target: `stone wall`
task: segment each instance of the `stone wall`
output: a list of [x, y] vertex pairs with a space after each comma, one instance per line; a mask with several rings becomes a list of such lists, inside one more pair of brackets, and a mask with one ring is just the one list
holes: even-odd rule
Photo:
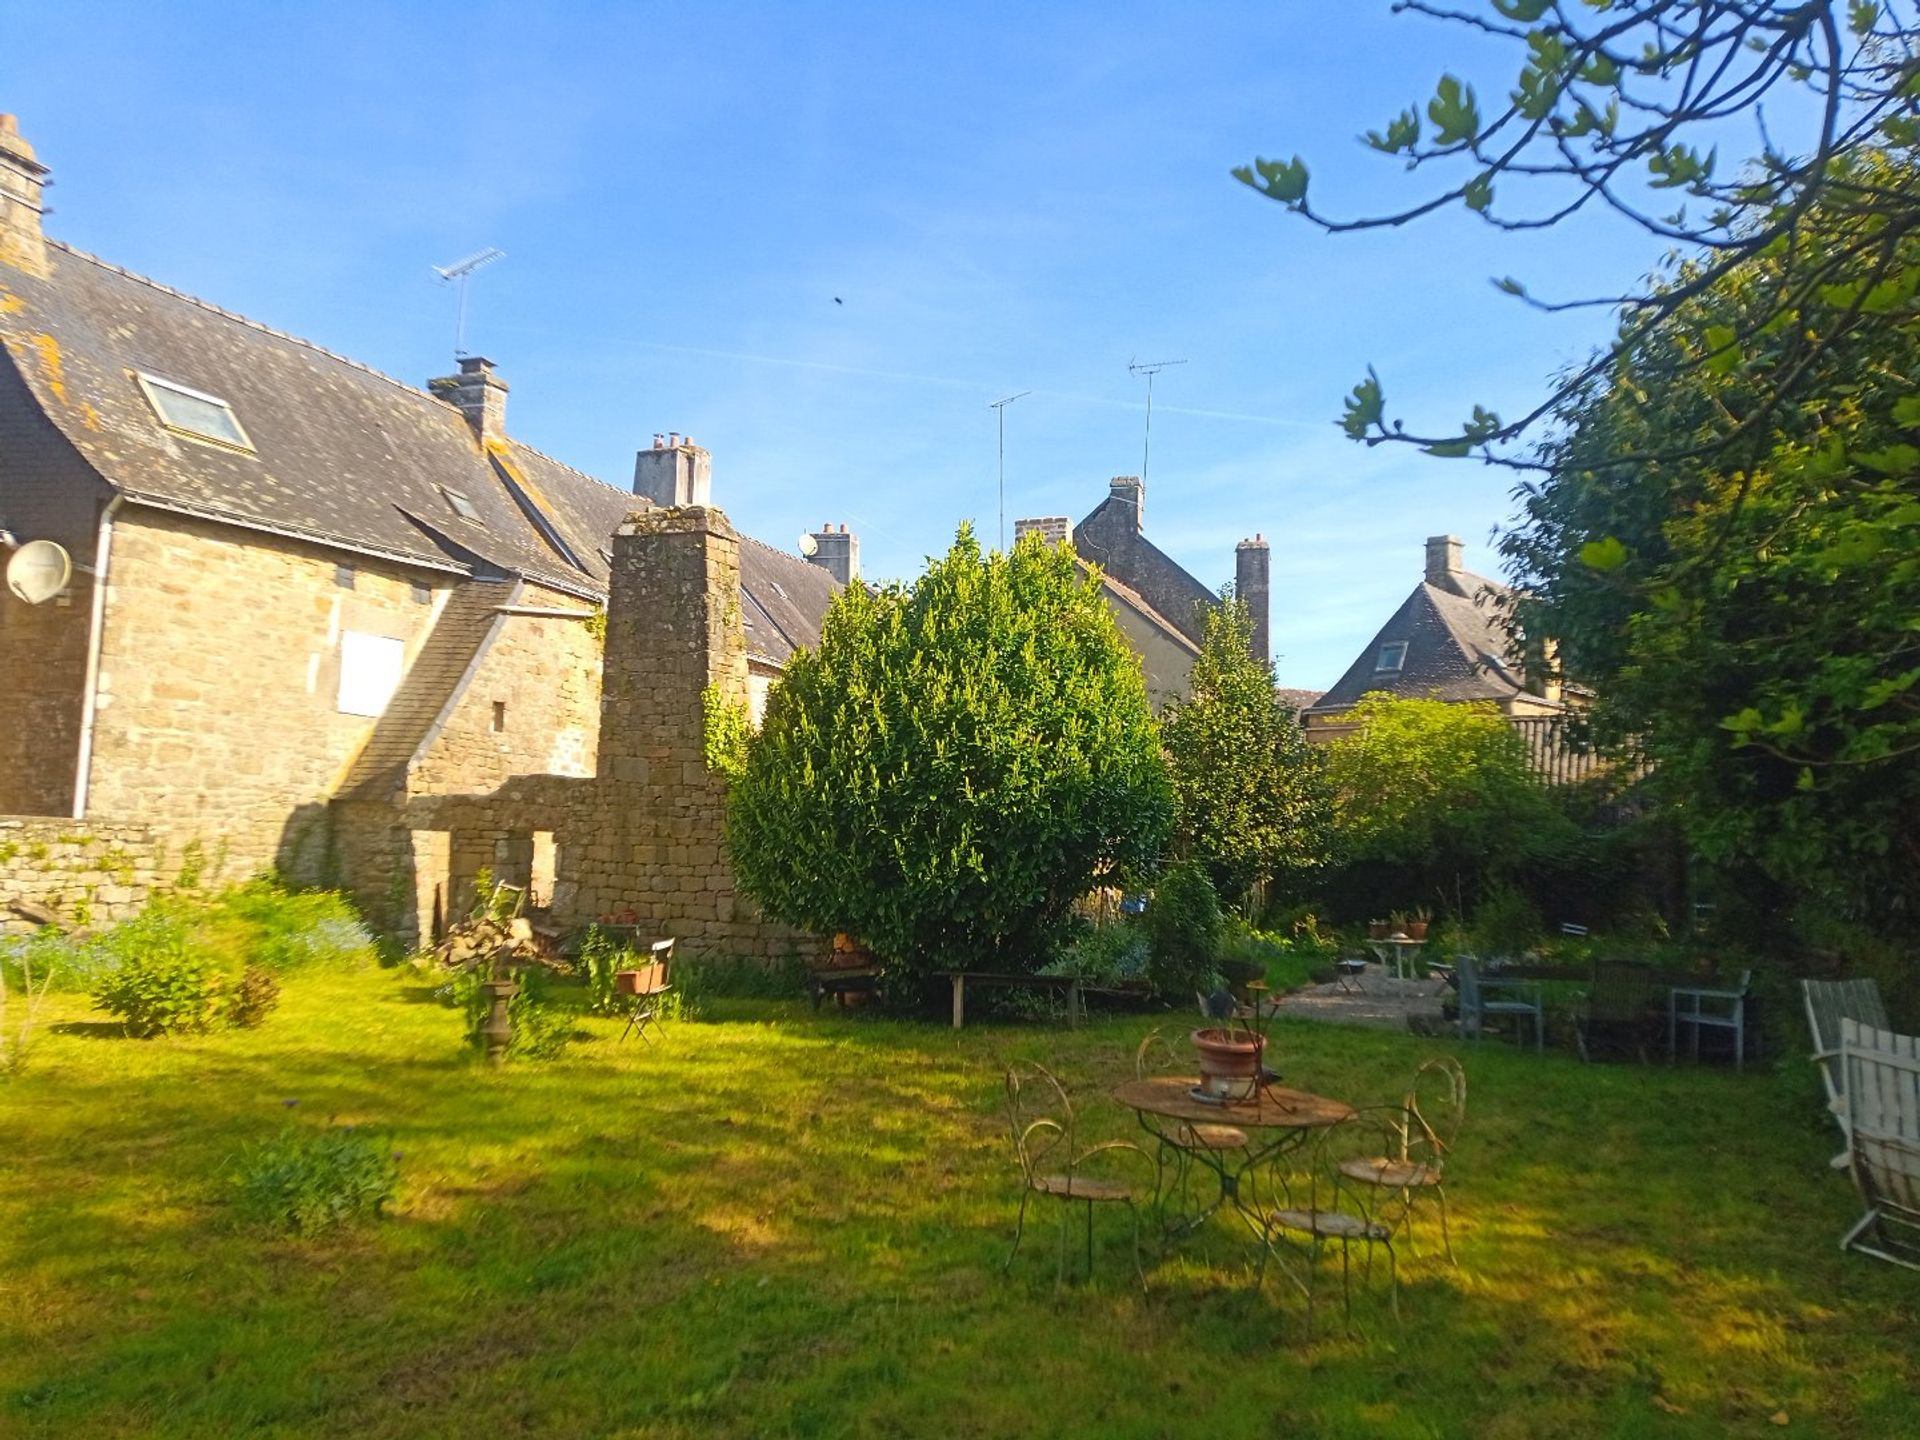
[[[595, 774], [601, 691], [602, 654], [600, 637], [581, 619], [519, 613], [500, 614], [476, 664], [444, 720], [412, 764], [407, 786], [415, 794], [454, 794], [491, 791], [517, 775], [540, 774], [585, 777]], [[577, 598], [527, 585], [515, 601], [514, 609], [548, 609], [578, 614], [589, 608]]]
[[340, 712], [341, 637], [349, 632], [399, 639], [409, 665], [432, 626], [442, 591], [420, 587], [427, 573], [251, 531], [128, 507], [115, 521], [102, 642], [88, 815], [142, 815], [173, 831], [218, 834], [241, 873], [279, 866], [298, 880], [326, 879], [326, 802], [375, 723], [368, 717]]
[[[681, 941], [683, 952], [758, 957], [821, 953], [824, 941], [765, 920], [737, 890], [723, 846], [725, 789], [704, 763], [705, 693], [710, 685], [731, 703], [747, 704], [751, 690], [740, 606], [739, 537], [722, 513], [704, 506], [636, 514], [613, 539], [613, 573], [601, 679], [596, 770], [591, 778], [537, 772], [509, 775], [490, 789], [468, 793], [414, 793], [400, 809], [354, 801], [334, 806], [334, 835], [350, 888], [378, 925], [414, 940], [430, 934], [435, 917], [462, 915], [473, 902], [472, 877], [483, 866], [510, 883], [530, 883], [543, 863], [552, 872], [551, 916], [569, 929], [608, 914], [633, 914], [636, 922]], [[513, 655], [482, 656], [467, 692], [455, 699], [442, 749], [483, 770], [470, 730], [490, 715], [495, 691], [480, 688], [511, 675]], [[548, 627], [579, 622], [536, 621]]]
[[137, 912], [154, 891], [177, 881], [184, 866], [211, 869], [213, 859], [202, 846], [188, 853], [184, 846], [170, 846], [145, 824], [0, 815], [0, 933], [23, 933], [36, 927], [11, 908], [16, 899], [46, 908], [68, 924], [97, 926], [123, 920]]

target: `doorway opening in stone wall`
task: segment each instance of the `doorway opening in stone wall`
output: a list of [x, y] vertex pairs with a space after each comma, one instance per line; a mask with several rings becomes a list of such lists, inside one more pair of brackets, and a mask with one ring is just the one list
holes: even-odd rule
[[444, 831], [416, 830], [410, 832], [414, 893], [415, 936], [423, 947], [437, 944], [444, 938], [447, 922], [447, 908], [450, 895], [451, 835]]
[[556, 869], [556, 849], [554, 833], [550, 831], [533, 831], [531, 838], [532, 849], [529, 878], [528, 903], [531, 908], [544, 910], [552, 906]]

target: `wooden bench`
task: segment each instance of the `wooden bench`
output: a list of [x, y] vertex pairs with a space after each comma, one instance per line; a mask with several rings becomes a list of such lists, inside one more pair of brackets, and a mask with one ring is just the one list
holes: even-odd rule
[[1007, 988], [1027, 988], [1066, 993], [1069, 1027], [1077, 1027], [1085, 1017], [1084, 991], [1088, 988], [1080, 977], [957, 971], [953, 972], [935, 972], [939, 977], [949, 979], [952, 986], [952, 1026], [956, 1029], [964, 1028], [965, 992], [969, 984]]
[[856, 966], [821, 969], [811, 972], [811, 992], [813, 1007], [817, 1013], [826, 997], [833, 996], [837, 1008], [845, 1008], [847, 994], [871, 994], [877, 989], [881, 973], [877, 966]]

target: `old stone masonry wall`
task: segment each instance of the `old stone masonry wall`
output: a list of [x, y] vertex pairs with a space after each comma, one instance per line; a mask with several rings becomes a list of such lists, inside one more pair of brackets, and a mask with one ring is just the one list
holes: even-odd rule
[[15, 901], [46, 910], [67, 926], [99, 926], [130, 918], [157, 890], [171, 888], [184, 878], [197, 883], [223, 860], [198, 842], [170, 843], [147, 824], [0, 816], [0, 933], [29, 933], [37, 924], [14, 908]]
[[580, 779], [550, 773], [514, 775], [484, 793], [426, 794], [412, 781], [400, 815], [390, 818], [362, 805], [339, 807], [334, 833], [357, 898], [383, 926], [415, 939], [472, 904], [472, 877], [483, 865], [498, 878], [528, 885], [558, 924], [572, 928], [612, 914], [681, 941], [683, 952], [767, 958], [825, 953], [826, 941], [765, 919], [738, 890], [724, 849], [725, 785], [704, 763], [705, 697], [710, 688], [723, 703], [746, 706], [750, 683], [741, 608], [740, 538], [723, 513], [708, 506], [649, 510], [632, 516], [614, 537], [594, 774]]

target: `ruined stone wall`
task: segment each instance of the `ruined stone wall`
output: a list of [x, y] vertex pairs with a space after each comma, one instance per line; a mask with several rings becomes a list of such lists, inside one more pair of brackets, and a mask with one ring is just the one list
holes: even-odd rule
[[374, 719], [339, 709], [343, 637], [350, 632], [399, 640], [409, 665], [434, 622], [438, 590], [417, 588], [426, 577], [403, 567], [222, 525], [128, 507], [115, 523], [101, 651], [89, 815], [138, 815], [176, 832], [218, 835], [241, 873], [278, 865], [299, 881], [327, 879], [325, 802], [374, 726]]
[[178, 880], [183, 866], [193, 867], [187, 878], [196, 879], [212, 866], [203, 846], [187, 853], [184, 846], [170, 845], [145, 824], [0, 815], [0, 933], [26, 933], [36, 925], [13, 910], [12, 901], [26, 901], [50, 911], [67, 924], [97, 926], [122, 921], [136, 913], [154, 891]]
[[[538, 773], [512, 775], [485, 792], [412, 795], [398, 813], [376, 805], [337, 805], [335, 833], [356, 896], [383, 927], [414, 939], [426, 934], [436, 911], [457, 917], [473, 903], [472, 877], [482, 865], [512, 883], [527, 883], [543, 844], [550, 844], [552, 919], [570, 929], [611, 913], [679, 939], [683, 953], [771, 958], [824, 952], [823, 940], [765, 920], [737, 890], [724, 847], [725, 788], [704, 763], [705, 691], [712, 685], [731, 704], [749, 701], [749, 673], [740, 605], [739, 537], [723, 514], [705, 506], [636, 514], [614, 537], [612, 590], [607, 617], [595, 772], [591, 779]], [[488, 714], [491, 695], [463, 697], [454, 713]], [[474, 679], [489, 672], [484, 658]]]
[[[520, 775], [590, 776], [594, 774], [601, 699], [601, 641], [594, 628], [579, 619], [506, 613], [499, 617], [484, 649], [444, 721], [415, 760], [407, 781], [411, 793], [430, 795], [487, 792]], [[529, 584], [520, 591], [515, 607], [581, 612], [588, 608], [581, 600]]]

